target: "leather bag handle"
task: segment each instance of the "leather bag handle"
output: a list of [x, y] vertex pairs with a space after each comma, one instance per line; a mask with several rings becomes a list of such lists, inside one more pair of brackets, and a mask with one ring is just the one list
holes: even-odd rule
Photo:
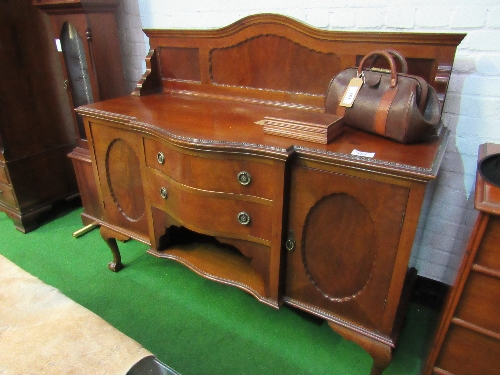
[[[419, 95], [418, 107], [421, 113], [424, 114], [427, 99], [428, 91], [428, 86], [426, 82], [423, 78], [417, 76], [413, 76], [419, 83], [420, 90]], [[407, 74], [408, 70], [407, 62], [403, 55], [397, 51], [392, 49], [386, 49], [385, 51], [395, 58], [400, 61], [402, 69], [402, 74]], [[382, 55], [377, 53], [373, 58], [370, 64], [369, 68], [373, 68], [374, 65], [378, 59]], [[372, 55], [380, 51], [374, 51], [368, 55]], [[359, 76], [359, 69], [358, 74]], [[359, 65], [362, 66], [362, 64]]]
[[[408, 73], [408, 65], [406, 60], [404, 56], [398, 51], [391, 49], [386, 49], [386, 51], [394, 57], [400, 62], [401, 66], [401, 71], [404, 75]], [[380, 55], [375, 55], [377, 56], [374, 56], [370, 64], [369, 69], [373, 68]]]
[[376, 50], [364, 56], [359, 65], [357, 73], [359, 77], [360, 76], [361, 76], [363, 68], [364, 65], [369, 58], [375, 55], [380, 55], [384, 57], [388, 60], [390, 66], [391, 74], [391, 81], [390, 86], [391, 88], [395, 88], [397, 86], [397, 82], [398, 78], [397, 76], [396, 65], [392, 55], [385, 50]]

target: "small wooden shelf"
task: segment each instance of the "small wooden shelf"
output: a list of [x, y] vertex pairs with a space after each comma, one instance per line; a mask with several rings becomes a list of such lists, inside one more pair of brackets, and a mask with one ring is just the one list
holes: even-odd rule
[[172, 246], [164, 250], [159, 251], [152, 249], [148, 250], [148, 253], [157, 257], [171, 259], [179, 262], [198, 274], [208, 279], [229, 285], [237, 287], [249, 293], [262, 302], [274, 307], [277, 307], [275, 302], [265, 297], [266, 293], [264, 280], [251, 265], [251, 259], [246, 257], [239, 253], [224, 246], [208, 243], [194, 242], [192, 243]]

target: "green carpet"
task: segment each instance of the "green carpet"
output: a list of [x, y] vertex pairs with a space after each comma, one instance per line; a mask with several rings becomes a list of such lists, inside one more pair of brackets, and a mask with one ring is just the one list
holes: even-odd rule
[[[19, 233], [5, 213], [0, 213], [0, 253], [28, 272], [60, 290], [67, 296], [94, 312], [152, 352], [163, 362], [184, 375], [263, 374], [331, 374], [338, 375], [369, 374], [372, 362], [370, 356], [355, 344], [344, 339], [329, 328], [326, 323], [286, 306], [276, 310], [261, 303], [241, 290], [204, 279], [174, 261], [156, 258], [146, 253], [147, 246], [135, 241], [119, 244], [125, 268], [117, 274], [107, 270], [107, 264], [113, 257], [96, 229], [78, 239], [72, 237], [73, 232], [82, 227], [80, 218], [81, 208], [72, 206], [61, 208], [38, 229], [28, 234]], [[436, 320], [436, 313], [431, 309], [411, 303], [407, 321], [392, 363], [383, 375], [420, 374]]]

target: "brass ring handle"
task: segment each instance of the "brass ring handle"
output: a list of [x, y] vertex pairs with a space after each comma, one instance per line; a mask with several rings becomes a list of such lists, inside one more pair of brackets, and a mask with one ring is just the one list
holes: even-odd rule
[[248, 225], [250, 222], [250, 217], [248, 213], [244, 212], [240, 212], [237, 217], [240, 224], [244, 225]]
[[164, 164], [165, 160], [165, 155], [164, 157], [163, 151], [162, 153], [161, 151], [157, 153], [157, 160], [159, 164]]
[[248, 172], [244, 171], [242, 171], [238, 173], [237, 178], [240, 184], [245, 186], [251, 183], [251, 176]]
[[168, 195], [167, 190], [165, 187], [161, 187], [160, 190], [160, 194], [163, 199], [166, 199]]

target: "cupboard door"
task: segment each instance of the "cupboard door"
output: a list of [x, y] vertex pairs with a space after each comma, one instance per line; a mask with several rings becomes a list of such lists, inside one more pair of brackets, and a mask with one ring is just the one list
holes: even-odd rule
[[388, 336], [392, 332], [379, 332], [383, 317], [409, 194], [408, 188], [373, 180], [298, 166], [293, 166], [291, 176], [291, 197], [289, 223], [290, 235], [295, 236], [295, 247], [288, 251], [287, 267], [286, 296], [290, 303], [327, 318], [334, 316], [345, 321]]
[[90, 123], [90, 131], [96, 166], [102, 201], [105, 208], [103, 212], [105, 221], [112, 225], [129, 230], [143, 236], [148, 236], [148, 225], [146, 213], [145, 197], [141, 173], [141, 160], [143, 156], [142, 138], [135, 134], [95, 123]]

